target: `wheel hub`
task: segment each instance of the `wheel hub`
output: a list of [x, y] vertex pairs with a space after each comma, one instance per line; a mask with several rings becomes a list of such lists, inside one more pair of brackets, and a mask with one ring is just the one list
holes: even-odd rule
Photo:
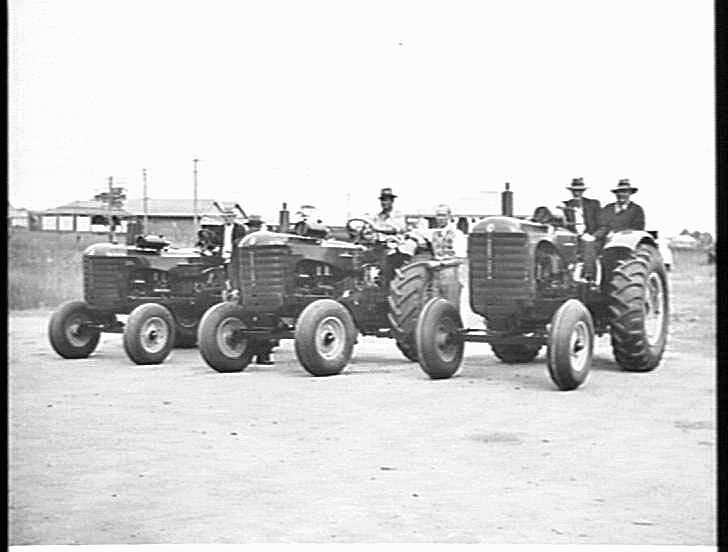
[[247, 340], [243, 331], [245, 327], [242, 321], [236, 317], [228, 317], [222, 321], [218, 327], [217, 335], [218, 347], [223, 354], [230, 358], [238, 358], [242, 356], [247, 347]]
[[166, 345], [169, 334], [167, 324], [161, 317], [151, 317], [143, 324], [141, 335], [141, 343], [144, 349], [150, 353], [157, 353], [163, 350]]
[[585, 322], [581, 321], [574, 326], [570, 341], [570, 357], [572, 369], [577, 372], [580, 372], [586, 368], [588, 360], [588, 349], [590, 337], [589, 331]]
[[66, 327], [66, 336], [69, 342], [78, 347], [84, 346], [89, 340], [91, 336], [85, 329], [86, 320], [81, 318], [75, 318], [70, 321]]
[[339, 356], [343, 350], [345, 342], [346, 330], [341, 320], [337, 317], [329, 316], [319, 323], [316, 334], [316, 341], [319, 354], [326, 359], [330, 360]]

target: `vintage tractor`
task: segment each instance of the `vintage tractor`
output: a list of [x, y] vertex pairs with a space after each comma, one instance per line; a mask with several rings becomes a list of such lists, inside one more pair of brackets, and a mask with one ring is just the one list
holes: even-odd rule
[[581, 239], [573, 232], [553, 223], [536, 222], [512, 216], [512, 191], [503, 192], [503, 216], [487, 217], [473, 228], [468, 239], [470, 305], [474, 313], [484, 317], [485, 329], [464, 329], [457, 305], [441, 298], [434, 298], [423, 307], [417, 323], [415, 335], [419, 364], [432, 379], [450, 378], [461, 365], [465, 341], [487, 342], [500, 360], [507, 363], [520, 363], [532, 361], [546, 344], [548, 371], [553, 381], [560, 390], [574, 390], [586, 380], [591, 366], [595, 335], [610, 334], [614, 357], [624, 371], [647, 372], [659, 365], [666, 344], [669, 318], [668, 285], [665, 269], [654, 238], [646, 231], [621, 231], [607, 237], [596, 260], [596, 273], [593, 278], [584, 278]]
[[[123, 333], [124, 348], [130, 359], [138, 364], [157, 364], [163, 362], [173, 347], [194, 347], [197, 339], [197, 328], [202, 314], [212, 305], [221, 301], [227, 288], [227, 269], [222, 253], [224, 233], [222, 220], [204, 220], [198, 235], [201, 241], [196, 248], [175, 248], [158, 235], [139, 236], [130, 244], [100, 243], [89, 246], [83, 253], [83, 275], [84, 301], [69, 301], [61, 305], [49, 320], [49, 339], [54, 350], [64, 358], [86, 358], [96, 349], [102, 332]], [[234, 233], [241, 237], [245, 234], [245, 227], [236, 221]], [[129, 314], [125, 325], [117, 315]]]
[[318, 224], [298, 224], [294, 232], [288, 232], [287, 215], [284, 207], [278, 232], [258, 231], [248, 235], [236, 246], [231, 267], [231, 283], [237, 292], [233, 299], [211, 307], [204, 315], [200, 323], [198, 337], [200, 352], [205, 361], [218, 372], [236, 372], [244, 370], [254, 356], [279, 339], [294, 338], [298, 361], [313, 376], [337, 375], [349, 362], [358, 334], [394, 338], [399, 349], [410, 360], [417, 359], [413, 335], [418, 312], [430, 297], [444, 297], [453, 302], [459, 301], [460, 285], [457, 279], [458, 259], [433, 260], [426, 242], [413, 257], [406, 257], [395, 250], [396, 242], [380, 241], [362, 219], [352, 219], [347, 224], [351, 242], [329, 239], [326, 228]]

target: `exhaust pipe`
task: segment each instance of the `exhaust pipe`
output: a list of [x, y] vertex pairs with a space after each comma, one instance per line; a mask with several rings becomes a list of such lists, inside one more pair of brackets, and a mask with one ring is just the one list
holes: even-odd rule
[[512, 217], [513, 215], [513, 193], [510, 189], [510, 185], [507, 181], [505, 184], [505, 190], [502, 192], [501, 197], [502, 215]]
[[279, 213], [279, 232], [283, 233], [287, 233], [289, 230], [289, 224], [290, 214], [287, 208], [287, 204], [283, 202], [282, 207]]

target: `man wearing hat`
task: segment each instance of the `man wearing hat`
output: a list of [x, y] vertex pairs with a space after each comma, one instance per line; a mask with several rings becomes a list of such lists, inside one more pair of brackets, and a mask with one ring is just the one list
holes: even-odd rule
[[377, 241], [390, 243], [390, 249], [384, 260], [383, 273], [383, 278], [386, 285], [393, 278], [394, 270], [410, 260], [414, 254], [418, 244], [417, 239], [403, 239], [396, 237], [404, 235], [407, 231], [406, 218], [400, 213], [393, 210], [395, 196], [391, 188], [387, 187], [381, 189], [379, 198], [381, 207], [381, 211], [374, 217], [370, 219], [372, 230], [377, 233]]
[[404, 216], [400, 213], [393, 210], [394, 200], [397, 196], [393, 193], [392, 188], [387, 187], [382, 189], [379, 197], [381, 210], [372, 220], [373, 229], [377, 232], [385, 234], [399, 234], [406, 232], [406, 222]]
[[571, 199], [564, 201], [564, 215], [567, 228], [580, 234], [593, 234], [598, 227], [601, 207], [599, 200], [584, 197], [584, 193], [587, 188], [584, 183], [583, 178], [574, 178], [570, 186], [566, 186], [571, 192], [573, 197]]
[[632, 186], [628, 179], [622, 179], [615, 188], [611, 190], [616, 196], [616, 202], [607, 204], [600, 212], [599, 221], [599, 226], [595, 233], [596, 239], [604, 239], [610, 231], [613, 232], [632, 229], [635, 230], [644, 230], [645, 226], [645, 217], [643, 208], [630, 200], [631, 195], [637, 192], [638, 188]]

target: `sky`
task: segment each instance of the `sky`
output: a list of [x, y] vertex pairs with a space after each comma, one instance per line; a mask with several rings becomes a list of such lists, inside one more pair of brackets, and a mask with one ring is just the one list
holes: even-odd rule
[[530, 213], [538, 204], [553, 208], [570, 195], [565, 188], [574, 177], [584, 177], [588, 195], [606, 203], [615, 198], [609, 190], [623, 177], [640, 189], [633, 199], [645, 208], [648, 228], [673, 236], [683, 229], [715, 231], [713, 3], [706, 0], [573, 0], [431, 1], [215, 0], [193, 1], [151, 0], [16, 0], [9, 2], [9, 201], [16, 207], [43, 209], [90, 197], [104, 188], [110, 175], [133, 197], [143, 196], [142, 169], [146, 167], [149, 197], [177, 198], [193, 196], [193, 159], [198, 157], [198, 197], [238, 202], [248, 211], [272, 218], [284, 200], [293, 210], [303, 203], [316, 205], [327, 223], [340, 224], [347, 217], [377, 211], [379, 190], [389, 186], [399, 195], [395, 206], [402, 211], [433, 210], [438, 203], [453, 203], [492, 213], [505, 182], [511, 183], [516, 213]]

